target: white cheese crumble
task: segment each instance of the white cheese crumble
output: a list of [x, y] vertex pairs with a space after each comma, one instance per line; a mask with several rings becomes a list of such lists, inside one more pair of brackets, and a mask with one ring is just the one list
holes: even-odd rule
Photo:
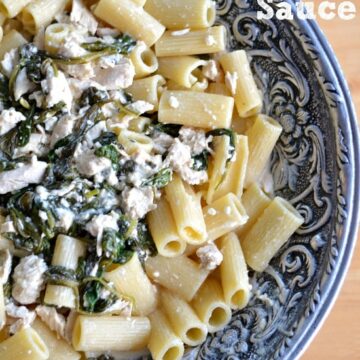
[[235, 72], [226, 72], [225, 77], [225, 83], [227, 87], [230, 91], [232, 95], [235, 95], [237, 90], [237, 86], [238, 74]]
[[5, 307], [6, 312], [7, 316], [18, 320], [12, 322], [10, 326], [9, 331], [10, 334], [14, 334], [22, 329], [30, 326], [35, 319], [36, 315], [34, 311], [30, 311], [24, 306], [18, 306], [16, 305], [12, 302], [8, 302]]
[[152, 137], [154, 144], [154, 148], [155, 152], [162, 155], [163, 154], [168, 151], [168, 150], [173, 143], [174, 142], [174, 138], [169, 135], [165, 133], [160, 131], [156, 131], [152, 136]]
[[19, 190], [31, 184], [36, 184], [41, 182], [44, 177], [48, 165], [46, 162], [38, 161], [35, 155], [32, 159], [31, 163], [22, 166], [12, 170], [6, 171], [0, 173], [0, 194], [5, 194], [12, 191]]
[[9, 276], [11, 272], [12, 261], [12, 257], [11, 254], [7, 248], [6, 250], [4, 250], [0, 251], [0, 282], [1, 284], [5, 284], [8, 280]]
[[124, 209], [125, 213], [129, 214], [130, 218], [138, 219], [142, 218], [151, 210], [155, 209], [154, 200], [154, 195], [153, 191], [151, 187], [136, 188], [136, 187], [132, 188], [126, 187], [122, 193], [122, 205]]
[[16, 127], [16, 124], [22, 121], [26, 120], [26, 118], [22, 113], [15, 110], [15, 108], [11, 108], [9, 109], [3, 110], [0, 115], [0, 136], [3, 135], [15, 127]]
[[215, 216], [217, 213], [216, 209], [210, 207], [207, 212], [210, 216]]
[[134, 112], [140, 115], [147, 112], [151, 111], [154, 109], [154, 105], [145, 101], [139, 100], [133, 103], [129, 104], [128, 107], [129, 110]]
[[44, 287], [44, 277], [43, 275], [47, 269], [47, 266], [44, 260], [38, 256], [34, 255], [30, 255], [21, 259], [19, 263], [15, 268], [13, 275], [14, 284], [12, 291], [12, 295], [15, 300], [22, 304], [30, 304], [35, 303], [39, 296], [41, 291]]
[[222, 73], [219, 62], [218, 62], [215, 60], [210, 60], [205, 64], [207, 65], [203, 66], [202, 71], [203, 76], [212, 81], [219, 81], [221, 78]]
[[75, 124], [76, 119], [72, 116], [68, 115], [65, 115], [59, 119], [55, 124], [52, 131], [50, 143], [50, 147], [53, 148], [58, 141], [64, 138], [69, 135], [72, 131]]
[[188, 127], [183, 126], [179, 132], [179, 138], [182, 143], [189, 146], [191, 150], [191, 155], [197, 155], [201, 154], [205, 150], [210, 151], [209, 144], [212, 140], [212, 137], [206, 137], [206, 134], [204, 130], [199, 130]]
[[46, 67], [46, 79], [41, 81], [42, 90], [46, 95], [46, 103], [48, 108], [52, 107], [60, 102], [64, 102], [68, 110], [70, 110], [72, 106], [73, 97], [68, 83], [66, 77], [62, 71], [58, 70], [57, 76], [55, 76], [53, 68], [50, 65]]
[[221, 264], [223, 260], [223, 256], [219, 249], [218, 249], [214, 243], [209, 243], [197, 249], [196, 254], [200, 260], [201, 264], [202, 267], [209, 271], [213, 270]]
[[70, 228], [73, 223], [75, 216], [75, 214], [70, 210], [62, 208], [57, 208], [56, 211], [57, 215], [59, 219], [56, 225], [64, 231], [67, 232]]
[[168, 100], [169, 102], [170, 107], [176, 109], [178, 108], [180, 104], [179, 103], [178, 99], [174, 96], [170, 96]]
[[65, 317], [61, 314], [58, 313], [54, 307], [44, 306], [45, 305], [40, 305], [35, 308], [36, 313], [45, 324], [53, 331], [57, 333], [58, 337], [65, 338], [65, 330], [66, 322]]
[[173, 31], [171, 33], [172, 36], [182, 36], [190, 32], [190, 28], [185, 28], [185, 29]]
[[208, 34], [207, 36], [206, 34], [205, 40], [205, 44], [208, 46], [212, 46], [216, 45], [216, 41], [214, 37], [214, 36]]

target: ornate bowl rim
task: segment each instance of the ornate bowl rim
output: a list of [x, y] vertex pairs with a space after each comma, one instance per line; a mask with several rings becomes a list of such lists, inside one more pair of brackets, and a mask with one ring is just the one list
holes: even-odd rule
[[340, 250], [338, 264], [334, 269], [332, 275], [331, 284], [322, 299], [321, 303], [318, 308], [308, 319], [308, 324], [304, 326], [301, 337], [292, 345], [285, 357], [287, 359], [299, 359], [315, 337], [332, 309], [343, 285], [355, 248], [360, 217], [359, 209], [360, 203], [360, 194], [359, 187], [355, 185], [360, 184], [360, 154], [359, 131], [356, 113], [347, 81], [332, 47], [318, 24], [315, 20], [301, 20], [294, 20], [297, 24], [315, 43], [319, 44], [319, 60], [325, 73], [327, 78], [333, 80], [336, 85], [336, 89], [342, 93], [345, 106], [343, 116], [339, 119], [346, 137], [351, 141], [347, 143], [350, 161], [352, 165], [348, 179], [348, 193], [347, 198], [349, 218], [344, 227], [340, 241], [344, 241], [344, 245]]

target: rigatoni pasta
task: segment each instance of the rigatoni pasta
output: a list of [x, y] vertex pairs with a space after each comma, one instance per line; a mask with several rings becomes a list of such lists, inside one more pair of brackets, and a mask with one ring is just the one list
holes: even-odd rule
[[233, 98], [225, 96], [187, 91], [165, 91], [162, 95], [160, 101], [158, 114], [160, 122], [165, 123], [179, 124], [183, 125], [209, 129], [228, 127], [230, 126], [234, 103]]
[[165, 30], [164, 26], [140, 7], [130, 0], [100, 0], [94, 11], [95, 15], [121, 31], [128, 33], [136, 38], [145, 42], [147, 46], [152, 46], [161, 36]]
[[214, 1], [208, 0], [201, 0], [197, 1], [187, 0], [180, 1], [168, 0], [147, 0], [145, 6], [145, 10], [158, 19], [164, 25], [169, 29], [177, 29], [192, 28], [190, 29], [208, 28], [212, 26], [215, 20], [216, 13]]
[[1, 13], [5, 14], [6, 17], [11, 18], [12, 18], [19, 14], [24, 7], [32, 1], [33, 0], [15, 0], [17, 1], [11, 0], [1, 0], [0, 3], [0, 9]]
[[181, 33], [175, 33], [171, 31], [166, 31], [159, 40], [155, 43], [155, 52], [158, 57], [188, 55], [194, 55], [218, 53], [225, 50], [226, 46], [225, 39], [226, 31], [224, 26], [215, 26], [205, 30], [197, 30]]
[[266, 208], [261, 215], [247, 233], [241, 242], [247, 264], [253, 269], [257, 271], [264, 271], [270, 261], [280, 248], [302, 224], [305, 221], [295, 208], [287, 201], [277, 196]]
[[157, 71], [159, 65], [158, 60], [155, 55], [153, 51], [142, 42], [140, 42], [133, 50], [129, 56], [130, 59], [135, 68], [135, 79], [143, 78]]
[[80, 315], [76, 320], [73, 332], [72, 342], [75, 349], [79, 351], [102, 351], [105, 349], [109, 351], [129, 351], [142, 349], [148, 342], [151, 329], [150, 320], [146, 317], [134, 317], [130, 318], [111, 316], [105, 316], [97, 317]]

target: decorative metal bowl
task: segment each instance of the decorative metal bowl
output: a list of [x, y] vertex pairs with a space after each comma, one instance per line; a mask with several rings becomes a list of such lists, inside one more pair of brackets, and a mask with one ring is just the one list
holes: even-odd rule
[[[359, 144], [356, 119], [348, 88], [332, 50], [315, 22], [299, 20], [257, 20], [257, 10], [261, 10], [256, 0], [218, 0], [219, 22], [227, 27], [230, 49], [246, 49], [252, 61], [252, 68], [264, 97], [264, 113], [272, 116], [280, 122], [284, 130], [274, 152], [271, 163], [276, 193], [288, 199], [305, 218], [305, 223], [273, 260], [264, 273], [251, 275], [254, 294], [247, 308], [234, 313], [232, 320], [225, 330], [210, 336], [203, 345], [187, 352], [185, 359], [295, 359], [301, 354], [323, 320], [335, 299], [349, 264], [356, 238], [359, 204]], [[277, 0], [271, 6], [275, 8]]]

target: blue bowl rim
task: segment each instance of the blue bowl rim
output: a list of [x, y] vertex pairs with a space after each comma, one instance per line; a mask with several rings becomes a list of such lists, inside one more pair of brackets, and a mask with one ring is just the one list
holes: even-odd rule
[[320, 27], [315, 20], [302, 20], [296, 19], [297, 25], [316, 43], [320, 44], [319, 59], [322, 65], [322, 69], [328, 74], [327, 78], [333, 80], [337, 85], [337, 89], [342, 92], [345, 106], [349, 121], [343, 116], [341, 124], [350, 139], [349, 148], [350, 158], [353, 165], [351, 174], [348, 179], [348, 194], [349, 218], [344, 227], [344, 231], [340, 241], [344, 241], [345, 243], [339, 256], [339, 262], [332, 276], [332, 283], [328, 291], [324, 296], [319, 307], [314, 315], [303, 329], [301, 337], [293, 345], [286, 355], [286, 359], [298, 359], [305, 351], [320, 329], [333, 307], [342, 287], [354, 253], [357, 236], [360, 217], [359, 209], [360, 205], [360, 191], [356, 184], [360, 184], [360, 154], [359, 131], [356, 114], [349, 87], [338, 60], [329, 42]]

